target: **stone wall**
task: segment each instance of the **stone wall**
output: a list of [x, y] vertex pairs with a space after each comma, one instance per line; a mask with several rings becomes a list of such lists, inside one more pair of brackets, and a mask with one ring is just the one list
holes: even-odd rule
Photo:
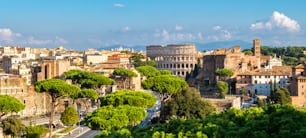
[[171, 70], [172, 74], [180, 77], [185, 77], [187, 73], [190, 73], [194, 68], [197, 63], [198, 54], [195, 45], [191, 44], [178, 44], [176, 45], [159, 46], [153, 45], [155, 46], [148, 46], [146, 47], [147, 51], [147, 56], [149, 60], [153, 60], [157, 61], [158, 65], [157, 68], [160, 69]]

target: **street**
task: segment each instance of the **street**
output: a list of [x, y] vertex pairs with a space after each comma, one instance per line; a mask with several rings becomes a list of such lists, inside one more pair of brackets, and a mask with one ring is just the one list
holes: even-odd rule
[[[71, 132], [70, 134], [63, 136], [60, 137], [62, 138], [73, 138], [87, 136], [86, 133], [90, 132], [91, 131], [89, 127], [85, 126], [81, 126], [79, 127], [78, 127], [72, 131]], [[95, 135], [90, 136], [92, 137], [87, 137], [89, 138], [93, 138]]]
[[[101, 132], [100, 130], [90, 130], [80, 136], [77, 138], [93, 138], [93, 137]], [[68, 138], [68, 137], [67, 136], [67, 138]]]
[[145, 119], [138, 125], [141, 127], [143, 127], [149, 124], [147, 123], [150, 123], [151, 119], [155, 117], [159, 116], [160, 111], [161, 103], [160, 99], [157, 93], [150, 90], [145, 90], [145, 92], [148, 92], [153, 95], [157, 98], [157, 100], [154, 107], [146, 109], [147, 113], [147, 115]]

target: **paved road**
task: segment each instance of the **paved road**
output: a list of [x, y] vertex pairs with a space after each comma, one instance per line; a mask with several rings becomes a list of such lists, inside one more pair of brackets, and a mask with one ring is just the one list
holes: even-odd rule
[[[91, 131], [89, 130], [91, 129], [86, 126], [80, 126], [82, 127], [78, 127], [66, 135], [65, 136], [61, 136], [61, 138], [76, 138], [80, 136], [84, 135], [84, 133], [88, 133], [86, 132]], [[89, 137], [92, 138], [94, 137]]]
[[90, 130], [78, 137], [79, 138], [92, 138], [96, 135], [100, 134], [101, 131], [99, 130]]
[[157, 100], [154, 106], [154, 107], [146, 109], [147, 113], [147, 115], [145, 119], [138, 125], [141, 127], [143, 127], [147, 125], [151, 122], [151, 119], [158, 116], [160, 111], [161, 103], [160, 98], [157, 93], [150, 90], [143, 90], [153, 95], [157, 98]]

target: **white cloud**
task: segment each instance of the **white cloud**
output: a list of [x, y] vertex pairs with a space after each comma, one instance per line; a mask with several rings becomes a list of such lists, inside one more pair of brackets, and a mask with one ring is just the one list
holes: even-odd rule
[[214, 25], [213, 30], [219, 30], [223, 28], [220, 26], [215, 26]]
[[116, 3], [112, 5], [117, 8], [122, 8], [126, 6], [124, 4]]
[[0, 41], [11, 41], [15, 38], [17, 37], [21, 37], [22, 35], [19, 33], [14, 33], [11, 29], [7, 28], [0, 28]]
[[202, 33], [200, 32], [197, 34], [198, 38], [198, 39], [202, 40], [203, 38]]
[[232, 34], [229, 30], [225, 29], [224, 29], [220, 26], [215, 26], [214, 25], [213, 30], [216, 30], [211, 34], [209, 34], [206, 38], [210, 41], [219, 41], [230, 40], [232, 38]]
[[167, 30], [163, 29], [161, 35], [163, 39], [163, 40], [168, 41], [170, 40], [170, 36]]
[[46, 45], [56, 45], [67, 44], [68, 42], [68, 41], [64, 39], [57, 36], [56, 35], [55, 39], [38, 39], [32, 36], [24, 36], [20, 33], [16, 33], [14, 32], [9, 28], [0, 28], [0, 40], [1, 44], [10, 45], [20, 45], [24, 46], [28, 45], [32, 45], [32, 46], [36, 45], [40, 46], [39, 45], [43, 46]]
[[202, 34], [200, 33], [195, 34], [186, 32], [179, 32], [181, 33], [174, 32], [170, 32], [167, 30], [165, 29], [161, 29], [163, 30], [156, 30], [154, 34], [155, 39], [156, 38], [159, 38], [163, 40], [165, 42], [175, 42], [186, 41], [190, 41], [198, 39], [202, 39]]
[[131, 30], [132, 29], [128, 26], [124, 27], [122, 29], [123, 32], [127, 32]]
[[290, 18], [284, 14], [277, 11], [274, 11], [272, 15], [268, 21], [264, 22], [259, 22], [252, 24], [251, 23], [250, 29], [253, 30], [258, 30], [265, 29], [272, 30], [274, 28], [283, 28], [287, 30], [289, 32], [299, 32], [300, 30], [300, 26], [297, 21], [294, 20]]
[[32, 45], [46, 45], [51, 44], [54, 42], [51, 40], [43, 40], [35, 39], [35, 38], [31, 36], [32, 37], [29, 37], [26, 41], [27, 44]]
[[179, 31], [184, 29], [183, 28], [183, 27], [179, 25], [176, 25], [175, 28], [175, 30]]
[[227, 30], [222, 30], [222, 37], [226, 40], [228, 40], [232, 38], [232, 37], [231, 33]]
[[61, 44], [59, 45], [63, 44], [67, 44], [68, 42], [68, 41], [64, 39], [57, 36], [56, 37], [54, 41], [55, 44]]

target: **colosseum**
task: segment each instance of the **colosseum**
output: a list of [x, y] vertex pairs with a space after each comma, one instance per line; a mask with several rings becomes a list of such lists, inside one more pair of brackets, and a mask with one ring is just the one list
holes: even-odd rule
[[146, 47], [147, 56], [148, 60], [153, 60], [157, 61], [158, 65], [157, 66], [158, 69], [164, 69], [172, 71], [172, 74], [181, 77], [185, 77], [187, 73], [190, 73], [194, 68], [197, 63], [197, 52], [196, 48], [194, 44], [173, 44], [165, 46], [157, 45], [151, 45]]

